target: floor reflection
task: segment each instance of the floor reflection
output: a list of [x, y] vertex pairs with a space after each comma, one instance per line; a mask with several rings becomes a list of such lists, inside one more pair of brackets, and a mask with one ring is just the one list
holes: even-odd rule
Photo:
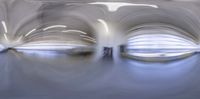
[[[147, 97], [165, 97], [170, 96], [175, 94], [178, 95], [183, 95], [188, 92], [195, 89], [195, 85], [196, 87], [200, 81], [199, 77], [198, 76], [200, 69], [198, 65], [199, 63], [198, 58], [199, 60], [199, 54], [197, 54], [190, 57], [180, 60], [173, 61], [167, 62], [162, 63], [162, 62], [158, 63], [152, 62], [147, 62], [137, 61], [129, 59], [122, 59], [120, 63], [119, 64], [121, 71], [123, 70], [125, 72], [121, 75], [124, 75], [123, 80], [117, 85], [121, 88], [128, 90], [130, 90], [135, 93], [135, 92], [140, 94], [137, 95], [142, 97], [146, 99]], [[145, 96], [141, 95], [145, 93]], [[147, 98], [149, 99], [151, 99], [151, 98]]]
[[200, 79], [198, 76], [200, 71], [199, 62], [199, 54], [194, 55], [185, 59], [171, 62], [163, 63], [149, 63], [127, 59], [119, 58], [121, 60], [115, 61], [112, 57], [99, 59], [98, 61], [93, 61], [90, 56], [78, 56], [58, 55], [48, 56], [48, 54], [44, 54], [48, 57], [41, 57], [37, 55], [28, 54], [22, 53], [12, 50], [5, 53], [1, 53], [0, 57], [1, 61], [0, 70], [0, 96], [4, 98], [4, 99], [12, 97], [38, 97], [45, 96], [45, 99], [50, 97], [54, 97], [58, 96], [64, 99], [67, 97], [74, 99], [80, 99], [83, 97], [87, 97], [97, 99], [102, 99], [103, 96], [107, 99], [113, 98], [118, 99], [134, 97], [138, 99], [159, 99], [160, 97], [164, 97], [172, 99], [177, 99], [176, 97], [172, 98], [170, 97], [177, 94], [177, 97], [181, 97], [185, 96], [186, 98], [180, 98], [183, 99], [187, 99], [188, 95], [194, 99], [199, 96], [192, 95], [195, 91], [197, 92], [199, 88]]
[[[1, 75], [2, 77], [5, 76], [5, 79], [0, 79], [2, 84], [0, 84], [6, 88], [1, 87], [2, 91], [0, 94], [3, 96], [10, 96], [15, 95], [24, 96], [24, 94], [29, 96], [34, 95], [43, 95], [51, 93], [54, 94], [63, 94], [67, 91], [71, 91], [71, 92], [75, 91], [84, 90], [88, 90], [92, 89], [87, 85], [90, 83], [104, 76], [111, 69], [107, 62], [95, 62], [91, 61], [91, 56], [89, 55], [71, 56], [65, 54], [63, 55], [59, 55], [59, 54], [51, 56], [46, 56], [50, 54], [45, 53], [46, 57], [35, 55], [29, 55], [11, 50], [6, 53], [4, 59], [6, 61], [2, 61], [4, 65], [5, 66], [1, 65], [1, 69], [6, 67], [8, 71], [2, 70]], [[5, 84], [10, 84], [6, 86], [5, 85]]]

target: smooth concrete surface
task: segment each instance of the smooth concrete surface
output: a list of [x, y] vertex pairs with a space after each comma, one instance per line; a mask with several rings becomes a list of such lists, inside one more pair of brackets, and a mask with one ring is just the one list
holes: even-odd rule
[[158, 63], [147, 63], [139, 61], [135, 61], [115, 56], [112, 58], [103, 58], [92, 62], [91, 60], [93, 60], [90, 55], [76, 56], [63, 55], [48, 53], [43, 52], [43, 54], [30, 54], [18, 52], [12, 50], [0, 54], [1, 63], [0, 68], [0, 99], [199, 99], [200, 95], [200, 79], [199, 75], [200, 71], [199, 60], [200, 59], [199, 54], [180, 60], [172, 61], [174, 62]]

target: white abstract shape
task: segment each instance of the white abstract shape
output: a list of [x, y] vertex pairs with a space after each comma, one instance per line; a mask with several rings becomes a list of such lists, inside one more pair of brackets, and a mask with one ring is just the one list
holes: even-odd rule
[[78, 30], [64, 30], [61, 32], [68, 33], [75, 32], [83, 34], [87, 34], [88, 33]]
[[85, 35], [80, 35], [81, 37], [89, 39], [95, 41], [95, 39], [89, 36]]
[[102, 19], [98, 19], [98, 20], [103, 26], [107, 35], [108, 35], [109, 31], [109, 28], [107, 22], [106, 22]]
[[22, 40], [23, 36], [21, 36], [15, 41], [18, 42], [22, 42]]
[[64, 41], [52, 41], [48, 40], [50, 41], [37, 41], [28, 43], [18, 46], [15, 47], [16, 50], [36, 50], [51, 51], [67, 51], [72, 49], [81, 48], [79, 49], [84, 48], [89, 48], [92, 46], [89, 44], [85, 44], [80, 42]]
[[49, 26], [43, 29], [43, 31], [44, 31], [54, 28], [66, 28], [68, 26], [64, 25], [51, 25], [53, 26]]
[[3, 34], [6, 41], [10, 41], [9, 40], [6, 34]]
[[31, 30], [26, 34], [25, 33], [25, 37], [29, 35], [35, 31], [36, 31], [36, 28], [35, 28]]
[[8, 32], [6, 23], [4, 22], [6, 21], [1, 21], [1, 22], [3, 26], [5, 34], [6, 33]]
[[170, 57], [179, 56], [187, 54], [192, 53], [198, 50], [198, 45], [191, 41], [184, 38], [169, 34], [143, 34], [135, 36], [134, 36], [130, 38], [129, 39], [127, 43], [127, 48], [126, 46], [127, 52], [128, 54], [133, 56], [142, 57]]
[[96, 43], [96, 40], [91, 39], [87, 38], [83, 38], [83, 39], [91, 42]]
[[157, 5], [149, 4], [139, 4], [131, 3], [117, 2], [92, 2], [94, 3], [90, 3], [88, 4], [102, 5], [106, 5], [108, 9], [110, 12], [114, 12], [118, 10], [120, 7], [129, 6], [133, 6], [146, 7], [158, 8], [158, 6]]

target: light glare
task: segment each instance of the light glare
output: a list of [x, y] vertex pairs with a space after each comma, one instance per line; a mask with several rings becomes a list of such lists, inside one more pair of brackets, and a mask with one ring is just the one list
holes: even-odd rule
[[146, 7], [158, 8], [158, 6], [157, 5], [147, 4], [139, 4], [131, 3], [117, 2], [92, 2], [94, 3], [90, 3], [88, 4], [102, 5], [106, 5], [108, 9], [110, 12], [114, 12], [118, 10], [120, 8], [126, 6], [136, 6], [143, 7], [141, 6]]

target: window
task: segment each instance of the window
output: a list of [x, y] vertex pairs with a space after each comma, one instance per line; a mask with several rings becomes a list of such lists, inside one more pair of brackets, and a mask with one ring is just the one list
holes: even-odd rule
[[191, 54], [198, 50], [198, 45], [190, 38], [184, 35], [185, 34], [184, 31], [181, 30], [167, 25], [162, 25], [164, 24], [160, 25], [146, 25], [138, 27], [132, 30], [130, 34], [127, 37], [128, 40], [126, 42], [123, 55], [124, 55], [135, 58], [146, 60], [162, 60], [178, 58], [182, 58]]

